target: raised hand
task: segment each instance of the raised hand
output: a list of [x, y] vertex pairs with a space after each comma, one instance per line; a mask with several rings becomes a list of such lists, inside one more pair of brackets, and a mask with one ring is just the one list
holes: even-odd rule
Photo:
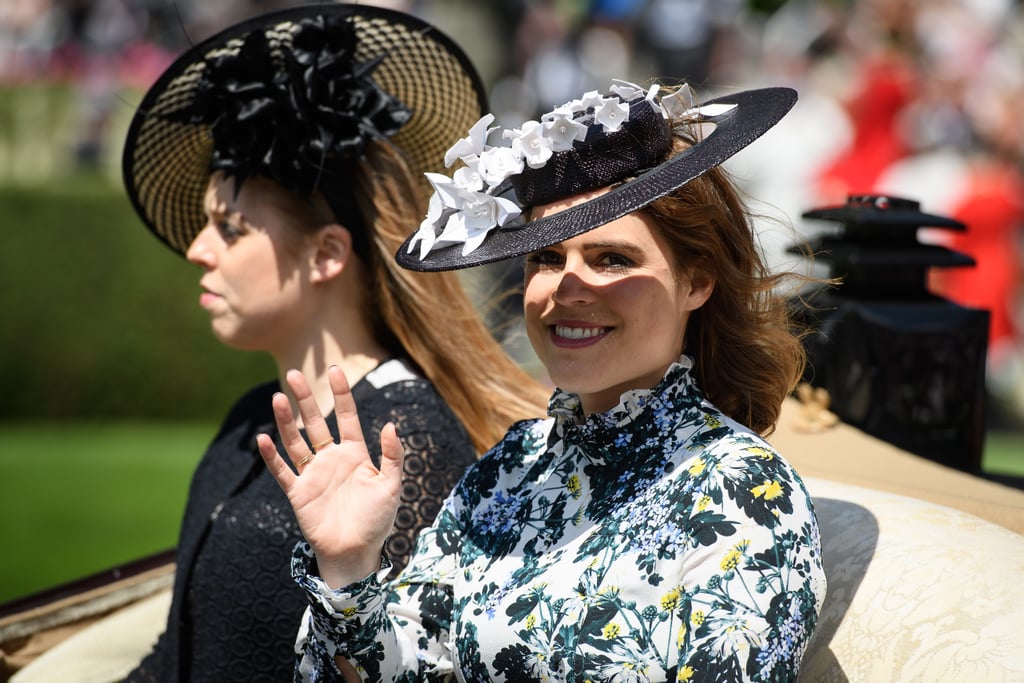
[[272, 399], [274, 415], [284, 447], [299, 471], [297, 476], [277, 451], [271, 438], [263, 433], [257, 437], [260, 455], [290, 501], [303, 534], [315, 551], [321, 576], [331, 588], [337, 588], [362, 579], [379, 569], [381, 549], [392, 529], [400, 498], [404, 452], [393, 425], [389, 423], [381, 432], [381, 466], [378, 471], [370, 459], [346, 378], [339, 368], [332, 366], [327, 371], [334, 398], [341, 443], [335, 443], [302, 372], [290, 370], [285, 377], [295, 397], [309, 441], [315, 446], [312, 452], [300, 433], [287, 396], [278, 392]]

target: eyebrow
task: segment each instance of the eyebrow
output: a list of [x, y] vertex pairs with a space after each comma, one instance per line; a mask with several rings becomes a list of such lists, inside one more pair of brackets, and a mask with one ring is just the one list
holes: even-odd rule
[[216, 197], [212, 191], [207, 191], [204, 195], [202, 204], [203, 210], [209, 212], [209, 211], [220, 210], [219, 207], [226, 207], [227, 203]]
[[631, 241], [623, 240], [606, 239], [596, 241], [584, 242], [582, 247], [584, 251], [606, 250], [606, 249], [634, 254], [640, 254], [644, 251]]
[[203, 211], [207, 216], [225, 218], [229, 218], [236, 215], [241, 217], [241, 212], [234, 208], [229, 202], [225, 201], [213, 200], [215, 201], [203, 201]]

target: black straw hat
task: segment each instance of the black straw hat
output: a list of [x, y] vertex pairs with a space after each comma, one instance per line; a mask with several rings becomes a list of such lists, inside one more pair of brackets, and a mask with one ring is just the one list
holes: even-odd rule
[[173, 250], [183, 254], [205, 223], [203, 200], [211, 171], [222, 170], [240, 180], [250, 175], [264, 175], [305, 196], [321, 190], [341, 222], [359, 222], [352, 209], [350, 172], [369, 140], [388, 139], [404, 151], [415, 175], [442, 169], [445, 152], [487, 108], [485, 91], [478, 74], [461, 49], [436, 28], [413, 16], [379, 7], [347, 4], [318, 4], [277, 11], [241, 22], [194, 46], [174, 61], [145, 95], [131, 122], [123, 154], [123, 176], [128, 196], [147, 227]]
[[[430, 176], [435, 189], [428, 215], [419, 231], [408, 239], [396, 255], [399, 264], [411, 270], [439, 271], [465, 268], [516, 257], [563, 241], [638, 210], [725, 161], [769, 130], [791, 109], [798, 95], [790, 88], [766, 88], [725, 95], [697, 105], [687, 87], [659, 99], [656, 86], [646, 91], [620, 80], [606, 97], [593, 92], [503, 136], [512, 139], [512, 147], [488, 147], [485, 143], [493, 116], [484, 117], [452, 150], [445, 162], [460, 158], [468, 164], [451, 179], [443, 176]], [[520, 214], [528, 208], [609, 186], [614, 188], [586, 202], [538, 220], [523, 222]], [[715, 128], [683, 153], [664, 159], [671, 146], [672, 126], [712, 124]]]

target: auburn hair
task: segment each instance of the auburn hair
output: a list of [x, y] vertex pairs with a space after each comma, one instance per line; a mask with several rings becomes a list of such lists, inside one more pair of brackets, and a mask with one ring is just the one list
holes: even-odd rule
[[[714, 278], [714, 287], [709, 299], [689, 317], [683, 351], [695, 359], [694, 374], [706, 398], [725, 414], [763, 435], [773, 432], [784, 398], [794, 389], [803, 372], [807, 357], [785, 298], [778, 294], [778, 287], [792, 278], [804, 278], [794, 272], [771, 273], [756, 241], [752, 218], [727, 171], [717, 166], [643, 209], [656, 223], [672, 249], [677, 267], [683, 274], [698, 271]], [[670, 155], [677, 154], [692, 146], [692, 140], [677, 132]]]

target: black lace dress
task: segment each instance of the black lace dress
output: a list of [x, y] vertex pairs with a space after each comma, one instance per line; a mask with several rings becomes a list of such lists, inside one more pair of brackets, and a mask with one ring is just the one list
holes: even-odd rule
[[[177, 568], [168, 626], [154, 648], [127, 680], [136, 683], [148, 681], [291, 681], [295, 662], [294, 643], [306, 599], [288, 571], [291, 552], [301, 535], [288, 502], [257, 452], [255, 437], [259, 432], [275, 434], [270, 399], [280, 386], [275, 381], [253, 388], [234, 406], [193, 475], [177, 549]], [[387, 552], [399, 569], [408, 561], [419, 530], [432, 522], [441, 504], [476, 455], [468, 434], [429, 382], [414, 374], [404, 362], [393, 360], [381, 365], [352, 387], [364, 434], [375, 462], [379, 462], [379, 432], [391, 420], [406, 449], [405, 480], [395, 533], [387, 542]], [[333, 435], [338, 436], [333, 413], [328, 420]]]

